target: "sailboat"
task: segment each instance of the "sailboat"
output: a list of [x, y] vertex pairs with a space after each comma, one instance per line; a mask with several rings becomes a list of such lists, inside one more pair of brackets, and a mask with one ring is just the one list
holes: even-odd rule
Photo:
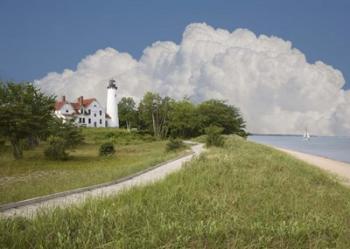
[[303, 139], [307, 141], [310, 140], [310, 135], [307, 129], [306, 128], [304, 135], [303, 134]]

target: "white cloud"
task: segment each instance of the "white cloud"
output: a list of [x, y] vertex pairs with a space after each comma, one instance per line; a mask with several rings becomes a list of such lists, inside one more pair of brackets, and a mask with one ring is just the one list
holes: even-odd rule
[[138, 99], [147, 91], [154, 91], [177, 98], [188, 96], [197, 101], [213, 98], [224, 99], [240, 108], [247, 122], [248, 130], [252, 132], [279, 133], [301, 133], [307, 126], [313, 134], [350, 134], [350, 92], [342, 89], [345, 81], [341, 72], [319, 61], [313, 64], [307, 62], [304, 54], [292, 46], [291, 42], [273, 36], [257, 35], [247, 29], [238, 29], [232, 32], [197, 23], [189, 25], [186, 29], [180, 44], [169, 42], [156, 42], [145, 49], [140, 60], [136, 60], [126, 53], [121, 53], [112, 48], [101, 49], [83, 59], [74, 71], [66, 69], [62, 74], [51, 73], [36, 82], [44, 91], [58, 95], [66, 95], [71, 99], [83, 95], [87, 97], [97, 97], [103, 105], [106, 100], [106, 84], [110, 78], [115, 78], [119, 84], [120, 96], [132, 96]]

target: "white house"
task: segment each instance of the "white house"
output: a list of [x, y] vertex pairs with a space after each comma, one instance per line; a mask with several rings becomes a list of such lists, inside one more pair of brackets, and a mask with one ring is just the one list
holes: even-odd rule
[[107, 88], [107, 109], [110, 113], [107, 114], [105, 110], [97, 100], [96, 98], [84, 99], [82, 95], [78, 98], [76, 102], [70, 102], [66, 100], [64, 95], [61, 100], [55, 102], [55, 115], [60, 118], [64, 120], [73, 120], [78, 126], [91, 127], [119, 127], [118, 109], [117, 102], [117, 88], [114, 80], [110, 80], [109, 84]]

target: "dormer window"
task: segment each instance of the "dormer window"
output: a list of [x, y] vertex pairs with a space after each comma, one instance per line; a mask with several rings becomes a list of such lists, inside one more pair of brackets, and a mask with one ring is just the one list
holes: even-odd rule
[[70, 110], [66, 110], [66, 113], [70, 112], [68, 111]]

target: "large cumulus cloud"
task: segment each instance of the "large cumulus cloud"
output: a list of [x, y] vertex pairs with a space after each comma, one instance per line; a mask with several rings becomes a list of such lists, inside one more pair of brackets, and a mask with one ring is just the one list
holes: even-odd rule
[[308, 63], [303, 53], [292, 46], [291, 42], [273, 36], [257, 35], [247, 29], [238, 29], [232, 32], [221, 29], [215, 29], [208, 25], [195, 23], [187, 26], [180, 44], [169, 42], [156, 42], [145, 49], [141, 58], [136, 60], [126, 53], [121, 53], [112, 48], [101, 49], [83, 59], [74, 71], [68, 69], [60, 73], [51, 73], [35, 82], [44, 91], [58, 95], [66, 95], [71, 99], [81, 95], [98, 98], [103, 105], [106, 100], [106, 84], [110, 78], [116, 79], [119, 85], [120, 96], [132, 96], [138, 99], [147, 91], [154, 91], [177, 98], [190, 97], [196, 102], [212, 98], [224, 99], [239, 108], [247, 121], [248, 130], [252, 132], [275, 133], [302, 133], [306, 127], [314, 134], [350, 134], [350, 92], [342, 89], [345, 81], [341, 72], [319, 61], [312, 64]]

